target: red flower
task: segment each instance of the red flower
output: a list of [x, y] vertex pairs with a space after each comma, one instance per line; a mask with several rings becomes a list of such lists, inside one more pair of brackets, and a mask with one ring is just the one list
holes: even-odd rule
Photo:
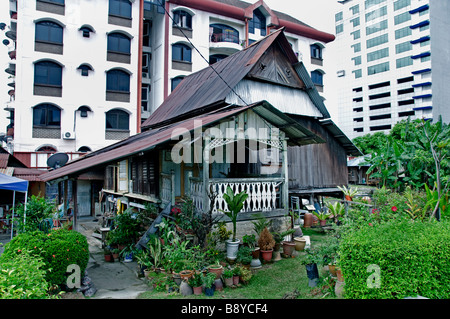
[[398, 211], [397, 210], [397, 207], [396, 206], [392, 206], [391, 210], [394, 212]]
[[19, 250], [18, 248], [18, 252], [21, 252], [20, 248]]
[[373, 226], [373, 224], [371, 223], [369, 223], [369, 226]]
[[52, 255], [53, 258], [55, 258], [55, 255]]

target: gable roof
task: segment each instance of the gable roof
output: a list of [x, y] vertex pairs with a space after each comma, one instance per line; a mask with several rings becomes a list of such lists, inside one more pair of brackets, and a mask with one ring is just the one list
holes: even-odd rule
[[[251, 72], [271, 46], [276, 45], [283, 53], [287, 62], [292, 66], [300, 83], [298, 89], [304, 89], [308, 94], [325, 119], [330, 116], [309, 77], [308, 73], [301, 62], [300, 64], [297, 58], [285, 36], [283, 27], [255, 43], [214, 64], [184, 78], [181, 82], [168, 97], [142, 125], [142, 130], [162, 126], [215, 109], [219, 105], [223, 105], [228, 95], [232, 92], [234, 87]], [[242, 105], [246, 105], [246, 101], [240, 100]]]

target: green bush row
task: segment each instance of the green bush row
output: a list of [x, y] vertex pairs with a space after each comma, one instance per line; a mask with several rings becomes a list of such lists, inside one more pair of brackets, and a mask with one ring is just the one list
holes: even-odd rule
[[435, 222], [420, 222], [408, 220], [402, 220], [398, 222], [390, 222], [361, 227], [353, 231], [348, 231], [342, 236], [339, 248], [339, 263], [345, 280], [344, 297], [352, 299], [396, 299], [420, 295], [428, 298], [439, 299], [450, 298], [450, 239], [450, 225], [449, 221]]
[[31, 255], [41, 258], [44, 263], [46, 272], [45, 279], [52, 285], [62, 285], [66, 284], [67, 276], [67, 267], [72, 264], [77, 264], [80, 268], [80, 274], [83, 275], [88, 263], [89, 257], [89, 250], [87, 240], [85, 236], [73, 230], [59, 229], [53, 229], [47, 234], [43, 232], [39, 231], [28, 232], [19, 234], [5, 245], [5, 250], [0, 257], [0, 265], [19, 255], [24, 251], [30, 251]]

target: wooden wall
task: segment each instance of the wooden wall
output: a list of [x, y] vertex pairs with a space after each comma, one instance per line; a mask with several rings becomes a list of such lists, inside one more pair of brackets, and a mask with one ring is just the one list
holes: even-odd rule
[[345, 149], [338, 143], [330, 133], [326, 130], [314, 119], [300, 118], [295, 118], [304, 125], [327, 141], [326, 143], [301, 146], [289, 147], [288, 153], [289, 167], [289, 189], [296, 189], [321, 188], [340, 186], [348, 184], [348, 177], [347, 158]]

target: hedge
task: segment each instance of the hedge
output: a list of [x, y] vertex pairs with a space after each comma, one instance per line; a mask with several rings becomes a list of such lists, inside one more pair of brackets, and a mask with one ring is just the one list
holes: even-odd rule
[[[355, 231], [348, 231], [341, 239], [339, 250], [339, 263], [345, 280], [344, 297], [351, 299], [398, 299], [418, 295], [429, 298], [438, 299], [450, 299], [450, 223], [446, 221], [439, 222], [435, 221], [425, 222], [402, 221], [363, 227]], [[380, 278], [378, 288], [375, 278]]]
[[46, 234], [40, 231], [27, 232], [19, 234], [6, 244], [4, 253], [0, 257], [0, 263], [7, 261], [25, 250], [31, 251], [33, 255], [41, 257], [45, 265], [46, 272], [46, 280], [53, 285], [62, 285], [66, 284], [68, 273], [66, 273], [68, 265], [75, 264], [80, 267], [80, 274], [83, 275], [89, 260], [89, 250], [87, 240], [85, 236], [73, 230], [59, 229], [55, 229]]

